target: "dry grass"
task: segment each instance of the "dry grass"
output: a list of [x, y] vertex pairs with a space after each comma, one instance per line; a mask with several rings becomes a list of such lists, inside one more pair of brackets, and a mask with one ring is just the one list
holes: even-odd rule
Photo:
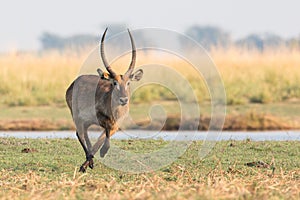
[[256, 174], [251, 176], [247, 175], [248, 172], [237, 170], [233, 168], [230, 172], [217, 169], [211, 171], [204, 177], [192, 177], [190, 173], [182, 166], [178, 166], [178, 172], [173, 175], [177, 177], [177, 180], [167, 180], [159, 174], [155, 173], [151, 174], [143, 174], [136, 176], [134, 181], [126, 182], [121, 182], [112, 176], [106, 175], [101, 177], [88, 174], [78, 174], [74, 171], [74, 177], [63, 175], [56, 180], [52, 180], [38, 175], [32, 171], [19, 175], [3, 170], [0, 172], [1, 176], [1, 188], [0, 199], [98, 199], [267, 199], [271, 198], [278, 199], [299, 199], [300, 186], [299, 181], [295, 176], [299, 176], [300, 170], [296, 170], [285, 173], [282, 172], [276, 175], [269, 173], [263, 173], [256, 169], [251, 170]]
[[283, 50], [273, 51], [271, 50], [263, 52], [258, 52], [254, 51], [250, 52], [236, 49], [224, 50], [212, 50], [212, 57], [219, 69], [224, 82], [227, 95], [228, 104], [242, 104], [250, 102], [259, 103], [279, 102], [295, 98], [300, 99], [300, 52], [282, 49]]
[[[0, 176], [0, 199], [299, 199], [300, 191], [299, 148], [299, 142], [253, 142], [249, 140], [241, 141], [226, 141], [217, 143], [211, 153], [202, 160], [197, 156], [202, 142], [194, 142], [183, 155], [172, 164], [161, 169], [150, 173], [132, 174], [108, 168], [95, 159], [95, 168], [84, 174], [77, 172], [79, 164], [83, 161], [84, 157], [82, 150], [78, 141], [69, 139], [16, 139], [0, 138], [0, 149], [2, 157]], [[114, 144], [127, 151], [140, 152], [152, 152], [164, 146], [166, 142], [162, 141], [142, 140], [118, 141], [112, 140]], [[268, 163], [268, 167], [250, 167], [245, 164], [253, 161], [262, 161]], [[21, 153], [23, 148], [36, 149], [34, 153]], [[108, 155], [119, 159], [117, 155]]]
[[[212, 58], [216, 64], [224, 82], [227, 95], [227, 100], [228, 104], [245, 104], [251, 102], [261, 103], [280, 102], [292, 99], [300, 99], [300, 51], [283, 50], [279, 51], [254, 52], [244, 51], [237, 49], [216, 49], [211, 52]], [[47, 105], [64, 105], [64, 94], [66, 89], [70, 83], [78, 74], [79, 70], [88, 54], [84, 53], [80, 55], [69, 53], [62, 54], [55, 52], [50, 53], [40, 54], [29, 53], [21, 54], [6, 54], [0, 56], [0, 84], [1, 104], [12, 106]], [[194, 71], [188, 63], [181, 59], [167, 56], [163, 54], [158, 57], [151, 54], [145, 54], [139, 53], [137, 64], [139, 66], [151, 63], [158, 63], [162, 65], [170, 66], [178, 71], [188, 78], [199, 100], [204, 101], [210, 98], [204, 83], [193, 77]], [[145, 88], [136, 94], [134, 98], [136, 102], [164, 99], [173, 99], [174, 95], [163, 88], [152, 87]], [[113, 66], [118, 72], [122, 72], [128, 65], [130, 54], [114, 62]]]
[[12, 106], [45, 105], [62, 105], [64, 102], [64, 95], [66, 88], [70, 83], [73, 78], [77, 75], [80, 64], [84, 59], [84, 57], [62, 55], [56, 52], [53, 52], [46, 55], [40, 55], [32, 53], [26, 54], [12, 54], [0, 56], [0, 92], [2, 96], [1, 100], [1, 104]]
[[[66, 89], [69, 85], [79, 73], [80, 69], [89, 53], [76, 54], [69, 52], [62, 53], [54, 52], [42, 53], [18, 53], [4, 54], [0, 55], [0, 104], [2, 112], [2, 127], [7, 125], [7, 120], [11, 120], [13, 127], [16, 119], [19, 120], [18, 124], [22, 127], [26, 122], [20, 124], [20, 119], [29, 118], [47, 123], [51, 124], [50, 128], [56, 127], [56, 123], [61, 130], [70, 127], [71, 118], [69, 112], [66, 108], [64, 97]], [[213, 49], [210, 53], [212, 58], [216, 64], [224, 83], [227, 97], [227, 103], [230, 105], [246, 105], [250, 103], [273, 103], [277, 105], [282, 102], [286, 104], [298, 104], [300, 97], [300, 51], [293, 51], [283, 49], [279, 51], [251, 52], [238, 49]], [[163, 53], [158, 57], [153, 53], [145, 54], [139, 51], [137, 63], [137, 66], [143, 66], [150, 63], [159, 64], [172, 67], [188, 79], [200, 103], [202, 108], [206, 109], [204, 105], [209, 101], [210, 97], [204, 83], [194, 76], [195, 72], [192, 68], [189, 63], [181, 59]], [[141, 107], [135, 112], [138, 117], [144, 112], [142, 103], [151, 105], [150, 102], [174, 101], [177, 97], [166, 88], [155, 85], [149, 85], [138, 90], [134, 94], [132, 100], [136, 107]], [[114, 69], [120, 73], [124, 71], [130, 59], [130, 55], [126, 55], [113, 63]], [[299, 119], [285, 118], [296, 111], [292, 110], [276, 117], [282, 122], [292, 121], [292, 128], [299, 128]], [[269, 115], [272, 110], [267, 110], [259, 113], [255, 108], [254, 110], [245, 110], [234, 113], [236, 117], [243, 113], [245, 117], [250, 112], [265, 115]], [[46, 106], [50, 108], [47, 112], [42, 111], [36, 107], [40, 107]], [[60, 117], [54, 111], [54, 107], [63, 110], [59, 112]], [[190, 101], [189, 97], [183, 93], [186, 101]], [[28, 129], [37, 129], [31, 125], [27, 125]], [[161, 77], [171, 77], [167, 74], [162, 74]], [[203, 113], [209, 117], [210, 112]], [[95, 63], [94, 67], [98, 67], [99, 63]], [[151, 74], [148, 76], [159, 76], [156, 74]], [[2, 129], [17, 129], [15, 127]], [[21, 109], [9, 109], [15, 107]], [[247, 127], [248, 122], [243, 126]], [[151, 69], [152, 65], [147, 66]]]

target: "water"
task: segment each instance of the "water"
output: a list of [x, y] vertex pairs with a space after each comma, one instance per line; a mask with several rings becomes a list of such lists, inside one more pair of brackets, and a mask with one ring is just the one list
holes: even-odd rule
[[[175, 140], [205, 140], [205, 139], [217, 141], [224, 140], [241, 140], [250, 139], [254, 141], [300, 141], [300, 131], [272, 131], [254, 132], [242, 131], [232, 132], [228, 131], [220, 132], [204, 132], [196, 131], [198, 132], [188, 131], [175, 132], [173, 131], [148, 131], [131, 130], [124, 132], [118, 132], [111, 138], [118, 139], [152, 139]], [[0, 131], [0, 137], [30, 138], [72, 138], [77, 139], [75, 131], [10, 131]], [[99, 136], [100, 132], [90, 132], [90, 137], [95, 138]]]

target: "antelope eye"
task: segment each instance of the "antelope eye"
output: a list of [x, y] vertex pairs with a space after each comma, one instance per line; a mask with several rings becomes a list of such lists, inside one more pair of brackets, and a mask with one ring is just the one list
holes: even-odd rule
[[130, 84], [130, 81], [128, 81], [127, 83], [126, 81], [125, 89], [128, 89]]
[[113, 81], [114, 86], [118, 89], [116, 90], [120, 90], [120, 87], [117, 81]]

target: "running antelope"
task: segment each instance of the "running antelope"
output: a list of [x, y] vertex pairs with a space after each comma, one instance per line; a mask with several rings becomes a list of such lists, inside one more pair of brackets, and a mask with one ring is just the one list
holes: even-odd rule
[[[92, 169], [94, 165], [93, 159], [96, 152], [100, 149], [100, 156], [104, 157], [110, 146], [110, 138], [118, 129], [117, 121], [119, 123], [129, 110], [130, 90], [130, 81], [139, 81], [143, 75], [143, 71], [140, 69], [135, 72], [133, 72], [136, 60], [136, 50], [132, 35], [128, 29], [132, 47], [132, 57], [131, 62], [127, 71], [124, 75], [117, 75], [110, 66], [105, 56], [104, 49], [104, 41], [107, 30], [107, 27], [101, 39], [100, 53], [103, 63], [108, 73], [104, 72], [100, 69], [96, 69], [99, 75], [82, 75], [72, 82], [66, 92], [66, 101], [71, 112], [76, 128], [76, 135], [86, 155], [86, 161], [81, 166], [79, 171], [85, 172], [88, 166]], [[104, 130], [97, 140], [93, 146], [88, 136], [87, 129], [93, 124], [101, 126]]]

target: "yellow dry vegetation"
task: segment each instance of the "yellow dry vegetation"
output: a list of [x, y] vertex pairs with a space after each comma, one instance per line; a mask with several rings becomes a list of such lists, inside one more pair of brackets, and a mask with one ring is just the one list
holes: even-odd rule
[[[287, 100], [300, 98], [300, 51], [283, 49], [279, 50], [267, 50], [263, 52], [242, 50], [234, 48], [228, 49], [214, 49], [209, 53], [220, 73], [226, 91], [228, 104], [266, 103], [275, 102], [282, 102]], [[62, 53], [56, 52], [48, 52], [44, 53], [13, 53], [0, 55], [0, 84], [1, 104], [12, 106], [61, 105], [65, 106], [64, 101], [65, 90], [79, 73], [88, 53], [82, 53], [66, 52]], [[200, 101], [210, 100], [209, 94], [205, 86], [204, 82], [194, 77], [195, 71], [188, 62], [182, 59], [170, 56], [157, 56], [140, 52], [138, 55], [137, 66], [143, 66], [150, 67], [156, 64], [170, 67], [175, 69], [185, 77], [187, 77]], [[154, 90], [150, 88], [146, 89], [135, 99], [138, 101], [154, 99], [159, 100], [161, 94], [166, 93], [164, 99], [173, 99], [172, 94], [165, 89]], [[119, 73], [124, 71], [130, 62], [130, 53], [113, 62], [114, 69]]]

